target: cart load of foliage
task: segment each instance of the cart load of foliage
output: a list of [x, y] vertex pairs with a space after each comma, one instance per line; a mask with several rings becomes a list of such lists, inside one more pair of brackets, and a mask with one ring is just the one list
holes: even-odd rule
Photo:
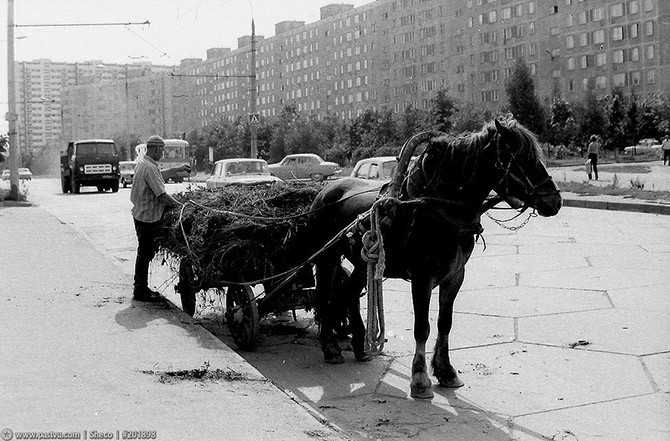
[[158, 249], [168, 259], [178, 262], [186, 258], [195, 270], [198, 284], [200, 288], [210, 288], [226, 283], [248, 283], [276, 276], [303, 262], [308, 256], [309, 248], [302, 235], [307, 224], [307, 216], [312, 202], [324, 185], [320, 183], [280, 183], [270, 186], [245, 187], [233, 186], [209, 190], [201, 189], [174, 195], [175, 199], [185, 204], [184, 208], [175, 208], [166, 210], [161, 221], [161, 232], [158, 238]]

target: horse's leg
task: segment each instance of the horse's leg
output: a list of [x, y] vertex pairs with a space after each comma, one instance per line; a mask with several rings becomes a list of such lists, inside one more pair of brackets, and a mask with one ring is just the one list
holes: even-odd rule
[[360, 295], [362, 290], [366, 283], [367, 276], [365, 263], [355, 267], [353, 272], [348, 278], [345, 287], [345, 292], [347, 304], [347, 308], [352, 334], [352, 346], [356, 360], [362, 362], [368, 361], [372, 359], [364, 350], [366, 328], [360, 310]]
[[412, 274], [411, 286], [414, 311], [414, 326], [415, 352], [412, 364], [412, 374], [410, 387], [411, 391], [410, 396], [414, 398], [425, 399], [432, 398], [434, 395], [431, 389], [432, 384], [427, 372], [426, 357], [426, 343], [430, 333], [429, 310], [432, 282], [430, 277], [416, 277]]
[[336, 300], [334, 297], [334, 289], [336, 278], [338, 274], [339, 256], [337, 253], [327, 252], [322, 254], [316, 263], [316, 284], [317, 306], [317, 313], [320, 323], [320, 339], [325, 362], [332, 364], [344, 363], [344, 358], [341, 354], [342, 350], [338, 344], [335, 332], [335, 325], [336, 321], [341, 319], [339, 312], [341, 308], [336, 306]]
[[450, 363], [449, 352], [449, 334], [452, 326], [453, 310], [454, 301], [459, 291], [464, 279], [465, 270], [462, 267], [454, 276], [440, 283], [439, 288], [439, 299], [438, 334], [432, 362], [433, 373], [439, 381], [440, 386], [452, 388], [457, 388], [465, 385], [459, 378], [456, 371]]

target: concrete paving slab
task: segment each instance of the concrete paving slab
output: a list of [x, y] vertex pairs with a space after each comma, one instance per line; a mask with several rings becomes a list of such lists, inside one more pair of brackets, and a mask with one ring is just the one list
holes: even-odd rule
[[535, 441], [539, 439], [573, 441], [667, 441], [670, 437], [670, 396], [655, 394], [610, 401], [573, 408], [563, 409], [515, 418], [514, 422], [513, 439], [519, 441]]
[[581, 268], [577, 269], [566, 269], [555, 271], [547, 271], [540, 273], [523, 273], [519, 278], [519, 286], [538, 286], [562, 288], [568, 289], [605, 290], [620, 288], [627, 288], [662, 284], [667, 275], [652, 269], [638, 269], [624, 270], [620, 268], [599, 268], [597, 272], [592, 268]]
[[664, 352], [666, 353], [655, 354], [643, 357], [642, 360], [650, 374], [653, 382], [660, 392], [669, 393], [670, 391], [670, 352]]
[[586, 290], [568, 290], [560, 288], [526, 287], [517, 286], [465, 291], [458, 294], [456, 302], [456, 311], [505, 317], [521, 317], [543, 315], [611, 308], [612, 304], [604, 291]]
[[539, 317], [527, 317], [519, 319], [518, 328], [519, 341], [565, 347], [585, 340], [588, 344], [578, 345], [579, 350], [592, 351], [604, 351], [625, 354], [642, 355], [670, 351], [670, 316], [666, 313], [649, 311], [609, 309], [610, 310], [591, 311]]
[[643, 310], [670, 313], [670, 298], [668, 284], [660, 284], [658, 285], [649, 285], [618, 289], [614, 288], [607, 291], [610, 298], [614, 306], [619, 309], [628, 309]]

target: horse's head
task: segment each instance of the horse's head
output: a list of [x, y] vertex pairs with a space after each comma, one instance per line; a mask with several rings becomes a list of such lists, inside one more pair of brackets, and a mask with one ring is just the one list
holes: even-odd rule
[[529, 207], [536, 209], [541, 216], [552, 216], [557, 214], [562, 205], [562, 199], [559, 191], [548, 172], [542, 160], [542, 155], [536, 137], [528, 130], [514, 121], [507, 125], [495, 120], [495, 134], [491, 147], [496, 148], [496, 159], [495, 168], [497, 175], [494, 191], [510, 205], [514, 208]]

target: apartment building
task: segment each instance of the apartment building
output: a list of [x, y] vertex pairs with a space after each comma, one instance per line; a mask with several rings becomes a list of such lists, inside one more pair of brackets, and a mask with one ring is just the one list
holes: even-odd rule
[[[185, 59], [179, 67], [156, 74], [155, 68], [137, 83], [120, 69], [119, 77], [106, 79], [122, 83], [129, 93], [105, 91], [92, 65], [88, 70], [92, 83], [68, 86], [72, 91], [62, 109], [65, 135], [98, 134], [125, 126], [140, 136], [156, 133], [170, 135], [203, 127], [219, 119], [246, 121], [252, 109], [251, 99], [256, 99], [255, 108], [262, 118], [277, 117], [287, 104], [295, 106], [299, 111], [320, 118], [328, 114], [349, 121], [368, 109], [388, 108], [401, 113], [406, 107], [427, 108], [437, 89], [446, 88], [455, 99], [494, 111], [506, 104], [505, 85], [517, 60], [522, 59], [529, 67], [535, 81], [536, 93], [542, 101], [558, 93], [567, 100], [580, 101], [588, 89], [601, 98], [615, 88], [644, 100], [660, 93], [670, 94], [670, 2], [663, 0], [378, 0], [357, 8], [341, 3], [320, 8], [320, 20], [313, 23], [287, 21], [276, 24], [274, 37], [246, 36], [238, 38], [238, 48], [209, 48], [206, 59]], [[121, 110], [102, 115], [91, 104], [88, 108], [81, 100], [94, 101], [102, 93], [114, 98]], [[27, 100], [53, 97], [39, 87]], [[41, 121], [57, 118], [57, 111], [44, 111]], [[257, 78], [256, 91], [251, 91], [251, 75]], [[86, 109], [85, 115], [72, 113], [75, 108]], [[252, 49], [255, 53], [255, 70], [251, 67]], [[50, 107], [42, 104], [34, 112]]]
[[[90, 99], [90, 103], [79, 101], [76, 106], [93, 106], [102, 100], [109, 100], [103, 89], [99, 88], [98, 84], [120, 81], [130, 77], [145, 77], [152, 74], [171, 72], [175, 68], [171, 66], [153, 66], [149, 64], [107, 64], [100, 60], [75, 63], [55, 62], [48, 59], [15, 62], [18, 123], [17, 124], [19, 147], [24, 154], [38, 154], [46, 148], [54, 148], [66, 142], [65, 134], [72, 134], [73, 129], [70, 125], [64, 131], [64, 123], [69, 121], [70, 116], [74, 115], [71, 102], [64, 98], [64, 90], [70, 87], [86, 87], [90, 84], [93, 90], [98, 90], [97, 94], [87, 94], [85, 98]], [[78, 112], [82, 118], [92, 119], [95, 115], [84, 112]], [[79, 120], [78, 125], [85, 124]]]

